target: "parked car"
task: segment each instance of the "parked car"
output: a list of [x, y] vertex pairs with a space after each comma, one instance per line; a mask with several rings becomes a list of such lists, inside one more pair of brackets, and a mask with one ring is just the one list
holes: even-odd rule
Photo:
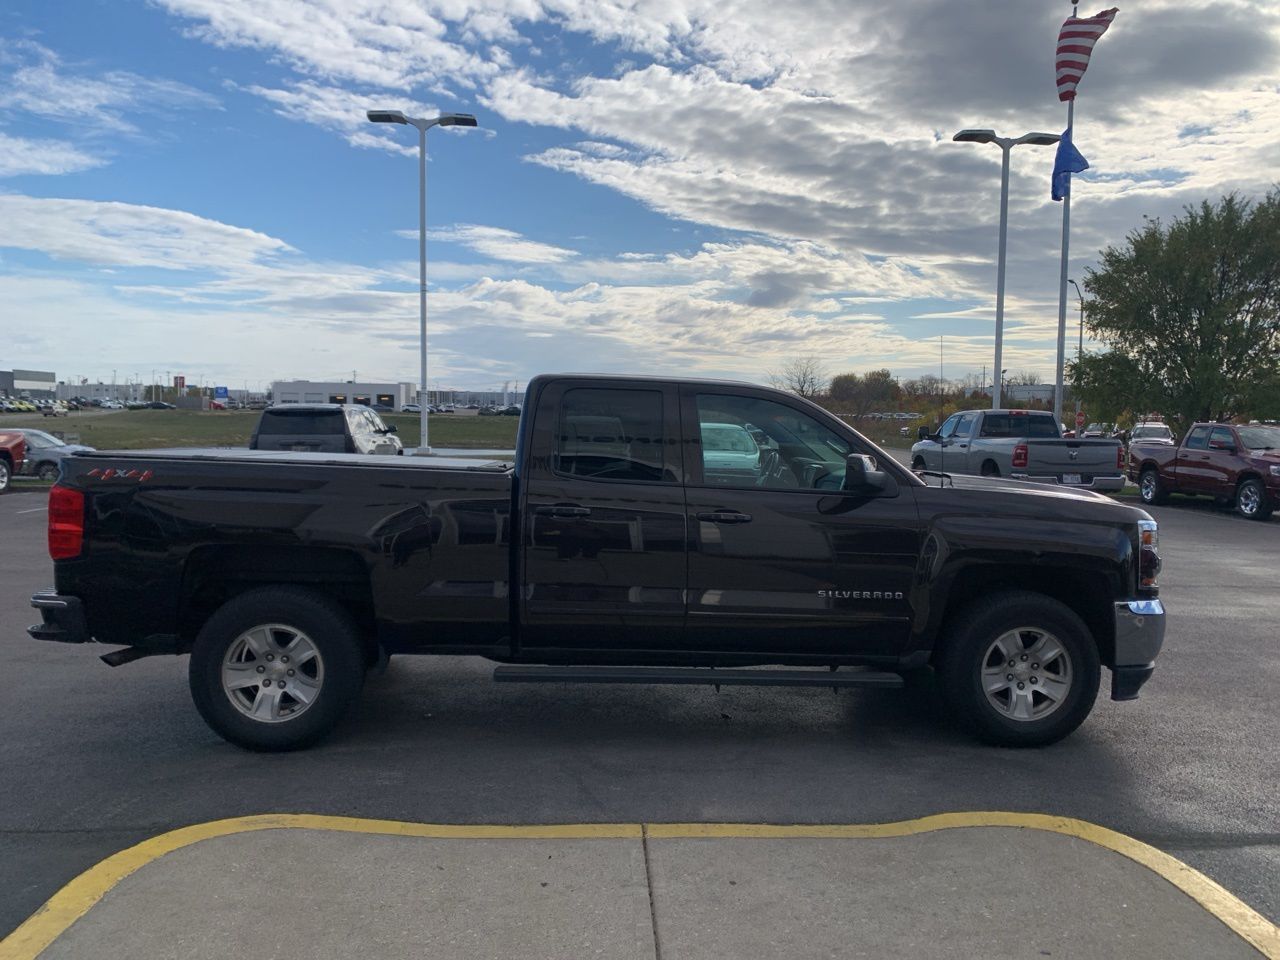
[[38, 409], [44, 417], [49, 417], [68, 416], [69, 412], [65, 404], [58, 401], [45, 401], [38, 405]]
[[[36, 640], [122, 644], [104, 659], [115, 666], [151, 654], [190, 653], [189, 684], [199, 713], [224, 739], [253, 749], [280, 750], [309, 745], [332, 728], [361, 688], [365, 668], [387, 654], [470, 654], [499, 661], [493, 679], [506, 682], [773, 684], [814, 688], [902, 686], [902, 675], [930, 665], [957, 720], [989, 742], [1021, 747], [1052, 742], [1075, 730], [1094, 706], [1102, 664], [1110, 667], [1112, 699], [1132, 699], [1152, 674], [1164, 633], [1156, 523], [1143, 510], [1091, 493], [968, 477], [928, 485], [832, 414], [788, 392], [716, 381], [542, 375], [529, 384], [514, 465], [497, 461], [214, 450], [89, 453], [72, 456], [50, 496], [49, 539], [56, 585], [32, 598], [43, 622], [29, 630]], [[726, 425], [738, 446], [749, 425], [769, 439], [755, 468], [718, 469]], [[263, 424], [318, 415], [286, 406], [269, 410]], [[330, 423], [349, 411], [326, 409]]]
[[1025, 410], [972, 410], [959, 412], [947, 419], [936, 434], [929, 434], [926, 427], [919, 428], [919, 440], [912, 448], [912, 470], [952, 474], [957, 473], [1030, 480], [1103, 491], [1117, 491], [1124, 488], [1124, 450], [1119, 441], [1108, 439], [1068, 439], [1061, 437], [1060, 426], [1050, 412]]
[[349, 453], [394, 455], [403, 453], [403, 446], [396, 434], [396, 426], [387, 426], [373, 410], [364, 405], [344, 404], [283, 404], [270, 407], [263, 411], [250, 441], [250, 449], [323, 453]]
[[26, 445], [24, 435], [19, 431], [5, 429], [0, 431], [0, 493], [7, 492], [13, 478], [25, 467]]
[[170, 410], [177, 409], [175, 404], [162, 401], [156, 400], [154, 401], [150, 401], [145, 404], [145, 409], [158, 410]]
[[61, 462], [66, 457], [75, 453], [95, 450], [90, 446], [79, 444], [69, 444], [57, 437], [42, 430], [28, 428], [0, 427], [0, 433], [16, 433], [21, 434], [26, 444], [26, 466], [16, 472], [22, 475], [31, 476], [47, 481], [52, 481], [57, 479]]
[[1130, 443], [1137, 441], [1159, 443], [1163, 443], [1167, 445], [1176, 445], [1176, 439], [1170, 427], [1163, 423], [1155, 422], [1138, 423], [1130, 432], [1128, 438]]
[[[421, 405], [414, 403], [411, 403], [402, 405], [401, 412], [404, 413], [410, 413], [417, 414], [421, 412]], [[433, 409], [429, 412], [435, 412]]]
[[1280, 503], [1280, 426], [1206, 423], [1194, 423], [1178, 447], [1162, 441], [1136, 441], [1129, 447], [1128, 476], [1138, 484], [1141, 498], [1147, 504], [1163, 504], [1173, 493], [1213, 497], [1223, 504], [1232, 504], [1241, 516], [1255, 520], [1267, 520]]

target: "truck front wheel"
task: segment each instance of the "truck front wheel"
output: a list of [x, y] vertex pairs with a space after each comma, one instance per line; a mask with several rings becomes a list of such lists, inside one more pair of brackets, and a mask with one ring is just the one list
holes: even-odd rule
[[1090, 713], [1096, 698], [1101, 674], [1097, 647], [1086, 626], [1072, 610], [1050, 597], [1028, 592], [1008, 592], [989, 597], [960, 611], [952, 621], [952, 632], [945, 640], [937, 662], [943, 695], [960, 721], [985, 742], [1008, 747], [1040, 746], [1054, 742], [1074, 731]]
[[227, 741], [252, 750], [281, 751], [302, 748], [319, 740], [335, 726], [362, 685], [364, 660], [358, 629], [343, 609], [321, 595], [295, 587], [282, 586], [252, 590], [225, 603], [205, 624], [193, 644], [189, 668], [190, 689], [197, 709], [209, 726]]
[[1266, 521], [1272, 515], [1273, 507], [1269, 500], [1267, 492], [1262, 482], [1254, 477], [1241, 483], [1237, 491], [1235, 501], [1237, 512], [1246, 519]]

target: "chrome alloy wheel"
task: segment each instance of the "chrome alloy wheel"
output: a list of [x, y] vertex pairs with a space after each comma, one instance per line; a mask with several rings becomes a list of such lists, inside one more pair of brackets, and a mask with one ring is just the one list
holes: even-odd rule
[[1156, 495], [1157, 485], [1157, 476], [1154, 471], [1147, 471], [1140, 477], [1140, 492], [1142, 500], [1149, 503], [1153, 501]]
[[221, 684], [224, 693], [239, 712], [253, 720], [268, 723], [276, 723], [294, 719], [311, 706], [321, 689], [324, 679], [324, 664], [317, 648], [312, 640], [299, 630], [288, 625], [271, 623], [255, 626], [244, 632], [229, 646], [221, 667]]
[[1241, 487], [1238, 496], [1238, 510], [1245, 516], [1251, 518], [1257, 513], [1261, 505], [1261, 498], [1257, 485], [1247, 483]]
[[992, 642], [983, 658], [981, 679], [988, 703], [1001, 715], [1017, 721], [1039, 720], [1050, 715], [1063, 705], [1071, 689], [1073, 673], [1071, 659], [1063, 645], [1051, 634], [1039, 628], [1023, 627], [1005, 633]]

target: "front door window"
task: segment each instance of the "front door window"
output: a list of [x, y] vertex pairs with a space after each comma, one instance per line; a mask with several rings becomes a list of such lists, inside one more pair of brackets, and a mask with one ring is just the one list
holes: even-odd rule
[[698, 394], [696, 399], [704, 485], [710, 486], [755, 487], [790, 489], [840, 489], [843, 482], [845, 461], [851, 449], [846, 441], [811, 416], [775, 401], [743, 396]]

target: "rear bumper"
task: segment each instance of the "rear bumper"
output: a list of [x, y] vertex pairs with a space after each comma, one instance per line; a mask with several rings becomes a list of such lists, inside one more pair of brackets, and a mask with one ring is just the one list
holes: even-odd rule
[[1114, 605], [1115, 627], [1115, 657], [1112, 666], [1112, 700], [1136, 700], [1139, 690], [1154, 672], [1154, 662], [1162, 648], [1165, 630], [1165, 613], [1161, 601], [1156, 599], [1118, 601]]
[[28, 627], [28, 633], [33, 639], [69, 643], [87, 643], [93, 640], [88, 630], [81, 601], [78, 597], [58, 595], [52, 587], [36, 593], [31, 599], [31, 605], [41, 612], [42, 622]]
[[1064, 486], [1068, 489], [1078, 489], [1105, 492], [1115, 492], [1123, 490], [1126, 483], [1126, 477], [1122, 474], [1095, 476], [1089, 483], [1073, 484], [1063, 484], [1059, 476], [1053, 475], [1040, 476], [1023, 473], [1015, 473], [1011, 475], [1013, 479], [1025, 480], [1033, 482]]

